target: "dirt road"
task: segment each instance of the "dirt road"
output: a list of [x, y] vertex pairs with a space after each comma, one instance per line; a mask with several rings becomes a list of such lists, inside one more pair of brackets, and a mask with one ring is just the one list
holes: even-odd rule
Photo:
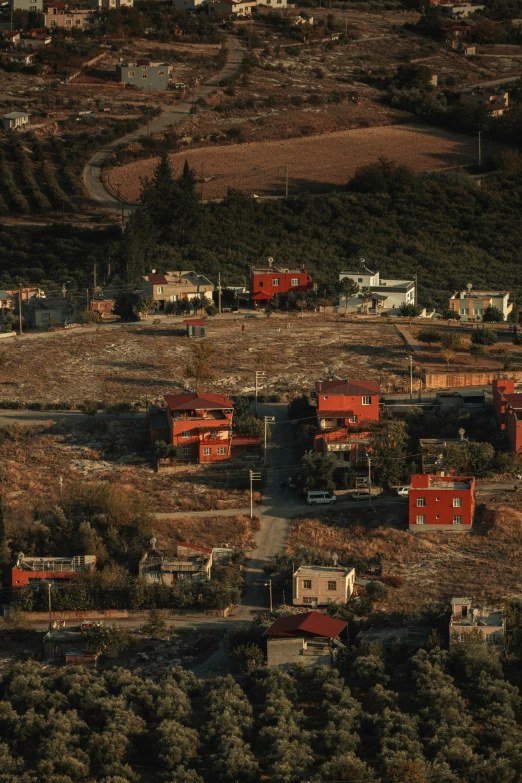
[[[102, 164], [112, 151], [122, 143], [129, 143], [147, 135], [148, 130], [145, 126], [136, 131], [116, 140], [97, 152], [89, 161], [84, 168], [83, 179], [85, 187], [91, 199], [103, 207], [113, 210], [122, 211], [122, 217], [134, 208], [125, 207], [118, 199], [107, 191], [102, 181]], [[227, 35], [227, 43], [229, 54], [226, 66], [200, 86], [195, 92], [193, 98], [205, 98], [218, 84], [224, 78], [237, 71], [241, 63], [244, 51], [240, 40], [231, 35]], [[182, 121], [190, 113], [193, 103], [192, 99], [177, 103], [174, 107], [167, 107], [162, 111], [161, 115], [150, 122], [150, 134], [160, 133]]]

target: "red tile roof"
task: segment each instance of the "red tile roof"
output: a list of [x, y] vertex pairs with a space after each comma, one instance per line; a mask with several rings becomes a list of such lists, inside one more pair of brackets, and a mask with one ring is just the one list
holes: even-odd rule
[[201, 318], [185, 319], [184, 318], [184, 323], [185, 325], [196, 326], [200, 326], [205, 324], [206, 322], [206, 318], [202, 317]]
[[207, 394], [187, 393], [189, 394], [171, 395], [165, 395], [164, 399], [167, 405], [170, 410], [209, 410], [227, 408], [233, 408], [235, 403], [224, 394]]
[[522, 393], [517, 393], [507, 394], [503, 393], [502, 396], [503, 400], [507, 402], [512, 408], [517, 409], [522, 408]]
[[148, 275], [148, 281], [153, 284], [168, 284], [168, 282], [165, 276], [165, 275], [158, 273], [152, 273]]
[[330, 381], [321, 381], [316, 383], [316, 390], [319, 394], [327, 392], [331, 394], [360, 396], [365, 395], [375, 396], [380, 394], [380, 387], [378, 382], [359, 380], [352, 381], [344, 380], [334, 380]]
[[199, 546], [184, 542], [178, 542], [176, 547], [183, 547], [188, 548], [193, 550], [210, 554], [212, 553], [212, 548], [210, 548]]
[[289, 638], [305, 634], [309, 634], [313, 636], [320, 636], [333, 639], [337, 637], [347, 624], [345, 621], [332, 618], [319, 612], [301, 613], [279, 618], [264, 632], [263, 636]]

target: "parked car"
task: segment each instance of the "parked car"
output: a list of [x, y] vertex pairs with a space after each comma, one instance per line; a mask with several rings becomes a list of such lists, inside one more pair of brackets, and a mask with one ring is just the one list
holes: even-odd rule
[[334, 504], [337, 500], [336, 496], [329, 492], [325, 491], [309, 491], [307, 494], [307, 501], [306, 501], [309, 505], [326, 504]]
[[296, 489], [297, 487], [296, 479], [294, 478], [290, 478], [288, 481], [288, 487], [291, 489]]
[[369, 498], [369, 494], [371, 494], [367, 491], [356, 491], [350, 495], [350, 499], [358, 501], [359, 500], [368, 500]]
[[409, 495], [410, 487], [409, 485], [407, 486], [403, 486], [398, 488], [397, 491], [397, 495], [400, 497], [408, 497]]

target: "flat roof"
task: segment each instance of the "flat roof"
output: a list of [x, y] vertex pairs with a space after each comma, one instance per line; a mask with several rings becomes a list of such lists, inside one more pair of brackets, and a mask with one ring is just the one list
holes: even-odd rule
[[347, 567], [347, 568], [336, 566], [329, 567], [327, 566], [311, 566], [305, 565], [300, 567], [295, 571], [294, 576], [320, 576], [325, 577], [334, 576], [343, 577], [354, 571], [354, 568]]
[[16, 119], [30, 116], [28, 112], [12, 112], [10, 113], [5, 114], [1, 117], [4, 119]]

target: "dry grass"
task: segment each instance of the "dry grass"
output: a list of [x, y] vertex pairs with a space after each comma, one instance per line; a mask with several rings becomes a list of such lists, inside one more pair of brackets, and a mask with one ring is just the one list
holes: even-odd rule
[[[182, 391], [184, 380], [183, 376], [193, 343], [182, 334], [182, 321], [168, 321], [155, 325], [149, 322], [117, 329], [106, 327], [91, 333], [54, 335], [45, 340], [30, 340], [3, 348], [9, 361], [0, 379], [0, 399], [52, 403], [63, 402], [76, 403], [85, 399], [112, 401], [123, 400], [144, 405], [146, 400], [161, 399], [164, 394]], [[377, 322], [356, 322], [340, 317], [323, 318], [322, 313], [303, 318], [293, 317], [266, 319], [262, 314], [257, 321], [245, 321], [243, 317], [208, 321], [207, 340], [215, 350], [214, 365], [216, 379], [206, 390], [222, 391], [229, 394], [252, 394], [254, 390], [254, 369], [267, 371], [266, 393], [294, 394], [312, 390], [316, 380], [324, 376], [329, 363], [339, 375], [382, 381], [383, 390], [394, 390], [404, 383], [393, 374], [404, 354], [403, 343], [393, 325]], [[45, 348], [46, 362], [40, 361]]]
[[168, 552], [174, 552], [177, 541], [186, 541], [199, 546], [223, 546], [227, 544], [240, 549], [252, 549], [254, 545], [252, 538], [252, 533], [259, 528], [259, 520], [256, 516], [251, 520], [245, 515], [228, 516], [214, 516], [196, 517], [188, 516], [169, 520], [164, 519], [156, 520], [154, 532], [158, 539], [160, 548]]
[[333, 513], [328, 523], [314, 519], [302, 519], [295, 522], [289, 544], [292, 551], [299, 546], [307, 546], [323, 552], [338, 552], [341, 562], [349, 563], [351, 558], [368, 559], [383, 555], [383, 574], [404, 578], [404, 585], [396, 589], [391, 588], [384, 609], [414, 612], [423, 605], [438, 601], [447, 601], [453, 595], [472, 595], [475, 599], [509, 597], [522, 592], [522, 511], [503, 504], [496, 508], [489, 505], [482, 511], [481, 520], [470, 534], [432, 533], [413, 534], [397, 526], [405, 527], [405, 511], [394, 514], [379, 512], [382, 519], [368, 521], [366, 515], [354, 515], [349, 521]]

